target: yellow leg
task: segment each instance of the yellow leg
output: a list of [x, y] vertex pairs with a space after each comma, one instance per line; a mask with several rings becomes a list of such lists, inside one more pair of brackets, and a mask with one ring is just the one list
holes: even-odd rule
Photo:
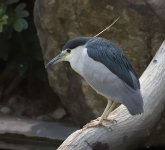
[[100, 118], [99, 123], [100, 124], [102, 124], [103, 121], [109, 113], [109, 109], [112, 107], [110, 106], [114, 103], [112, 101], [108, 100], [108, 103], [103, 113]]
[[114, 110], [117, 104], [118, 103], [108, 100], [108, 103], [103, 113], [99, 119], [98, 121], [98, 119], [94, 120], [91, 122], [85, 125], [83, 128], [88, 128], [98, 126], [102, 125], [100, 126], [105, 126], [102, 124], [103, 120], [109, 120], [107, 118], [111, 111], [112, 112]]
[[105, 117], [106, 116], [107, 116], [108, 111], [109, 113], [108, 109], [109, 110], [112, 103], [112, 101], [108, 100], [108, 103], [103, 113], [99, 119], [92, 120], [91, 122], [86, 124], [83, 128], [88, 128], [96, 126], [101, 125]]
[[107, 118], [111, 112], [115, 109], [118, 103], [115, 102], [114, 101], [108, 110], [107, 113], [104, 118], [105, 119], [109, 120]]

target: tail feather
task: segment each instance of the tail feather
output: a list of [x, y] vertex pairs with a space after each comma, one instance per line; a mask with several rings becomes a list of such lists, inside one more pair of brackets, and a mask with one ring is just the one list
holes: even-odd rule
[[144, 112], [143, 107], [143, 99], [141, 93], [139, 89], [138, 89], [133, 93], [129, 94], [129, 98], [128, 95], [126, 99], [125, 99], [123, 104], [126, 106], [129, 111], [131, 115], [136, 115], [140, 114]]

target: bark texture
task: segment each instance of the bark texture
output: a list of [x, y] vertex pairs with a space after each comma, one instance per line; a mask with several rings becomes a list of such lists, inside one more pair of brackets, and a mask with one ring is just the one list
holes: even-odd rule
[[146, 141], [149, 136], [151, 135], [153, 127], [156, 126], [157, 122], [159, 121], [165, 106], [165, 66], [165, 40], [151, 62], [143, 74], [140, 79], [142, 95], [144, 99], [144, 113], [141, 115], [131, 116], [123, 105], [120, 106], [111, 114], [117, 122], [116, 124], [112, 124], [109, 122], [105, 122], [106, 124], [111, 125], [111, 130], [103, 127], [98, 127], [86, 129], [82, 129], [75, 132], [68, 137], [58, 149], [59, 150], [89, 150], [93, 149], [120, 150], [126, 150], [130, 149], [131, 150], [135, 149], [142, 144], [142, 142]]

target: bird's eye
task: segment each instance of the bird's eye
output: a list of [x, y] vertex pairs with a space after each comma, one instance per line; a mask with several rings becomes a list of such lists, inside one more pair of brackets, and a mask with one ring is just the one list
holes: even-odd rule
[[71, 49], [69, 49], [65, 50], [69, 53], [71, 52]]

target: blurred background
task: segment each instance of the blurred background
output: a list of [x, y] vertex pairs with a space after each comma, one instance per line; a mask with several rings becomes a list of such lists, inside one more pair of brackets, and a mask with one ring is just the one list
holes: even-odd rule
[[34, 1], [4, 0], [0, 6], [0, 113], [4, 114], [16, 116], [23, 116], [38, 119], [43, 118], [40, 116], [48, 114], [54, 111], [58, 107], [59, 103], [58, 97], [54, 93], [51, 89], [48, 84], [47, 74], [44, 65], [43, 58], [39, 42], [33, 20], [33, 13]]
[[[56, 146], [67, 137], [72, 132], [78, 128], [82, 127], [86, 123], [100, 115], [104, 109], [107, 102], [104, 98], [91, 89], [85, 81], [71, 69], [68, 63], [62, 63], [55, 66], [50, 70], [45, 69], [44, 64], [60, 52], [66, 41], [77, 36], [94, 36], [114, 21], [117, 17], [121, 16], [118, 22], [101, 36], [115, 42], [125, 51], [134, 67], [140, 77], [165, 38], [165, 4], [163, 0], [128, 0], [124, 1], [120, 0], [78, 0], [80, 1], [72, 0], [68, 1], [62, 0], [0, 0], [0, 123], [5, 125], [0, 125], [0, 133], [4, 132], [0, 137], [3, 142], [0, 141], [0, 148], [9, 149], [9, 145], [14, 149], [25, 149], [19, 142], [21, 138], [10, 133], [25, 135], [32, 144], [35, 140], [31, 137], [37, 137], [37, 141], [41, 141], [46, 144], [53, 145], [52, 147], [42, 146], [43, 149], [54, 149], [54, 141], [56, 140]], [[160, 122], [153, 134], [144, 147], [159, 147], [165, 145], [165, 128], [163, 128], [165, 124], [163, 116]], [[28, 143], [25, 147], [29, 147], [29, 149], [42, 149]], [[65, 130], [67, 134], [60, 133]], [[13, 144], [13, 138], [18, 140], [14, 141], [14, 147]], [[27, 136], [27, 132], [31, 133]], [[12, 128], [14, 125], [14, 131]]]

